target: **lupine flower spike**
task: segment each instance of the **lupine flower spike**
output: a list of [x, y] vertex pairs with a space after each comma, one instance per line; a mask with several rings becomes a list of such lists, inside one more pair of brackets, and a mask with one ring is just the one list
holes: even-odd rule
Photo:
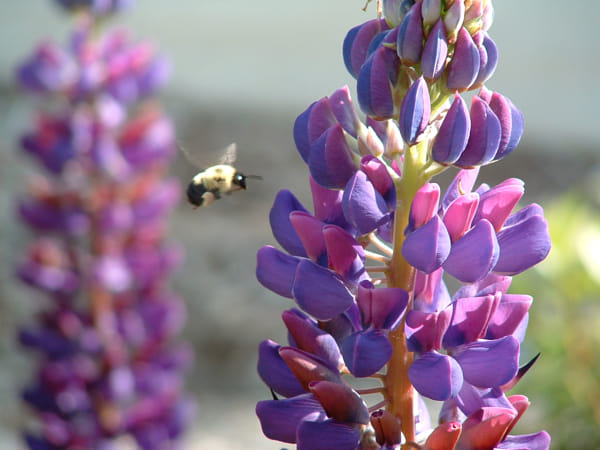
[[[281, 249], [266, 245], [258, 251], [256, 274], [261, 284], [292, 302], [282, 316], [289, 338], [286, 344], [265, 340], [259, 346], [258, 373], [275, 397], [259, 402], [255, 409], [266, 437], [297, 445], [297, 449], [438, 449], [549, 448], [550, 436], [544, 431], [529, 435], [511, 435], [511, 430], [530, 404], [525, 396], [506, 394], [533, 365], [534, 360], [520, 366], [520, 346], [524, 339], [532, 296], [509, 292], [511, 278], [545, 259], [551, 247], [547, 223], [540, 205], [517, 206], [524, 194], [524, 182], [513, 177], [495, 186], [476, 183], [481, 168], [508, 156], [516, 147], [523, 132], [523, 116], [508, 98], [484, 87], [498, 64], [498, 51], [488, 32], [493, 18], [492, 0], [382, 0], [382, 16], [350, 29], [343, 43], [344, 64], [357, 81], [358, 105], [367, 118], [361, 120], [346, 86], [310, 105], [294, 123], [294, 139], [300, 156], [307, 164], [314, 206], [303, 205], [292, 192], [283, 189], [277, 195], [269, 216], [272, 231]], [[456, 177], [446, 189], [431, 180], [444, 170], [456, 170]], [[437, 423], [431, 419], [423, 398], [441, 402]], [[474, 91], [469, 106], [462, 93]]]
[[182, 371], [192, 362], [189, 348], [176, 340], [185, 318], [182, 300], [167, 287], [170, 274], [182, 258], [180, 247], [166, 240], [166, 217], [180, 198], [180, 183], [164, 176], [175, 148], [173, 124], [156, 106], [144, 103], [165, 80], [169, 66], [147, 43], [133, 43], [123, 30], [97, 34], [100, 19], [126, 5], [128, 0], [100, 1], [58, 1], [64, 8], [77, 10], [79, 19], [66, 47], [44, 42], [16, 71], [21, 86], [46, 100], [31, 131], [22, 138], [22, 147], [45, 172], [31, 181], [28, 193], [17, 203], [20, 218], [36, 235], [17, 267], [18, 277], [47, 298], [47, 302], [32, 322], [20, 328], [19, 342], [41, 356], [31, 383], [24, 389], [23, 399], [35, 411], [38, 426], [24, 431], [26, 445], [32, 449], [114, 449], [135, 444], [144, 449], [174, 449], [193, 411], [193, 404], [183, 396]]

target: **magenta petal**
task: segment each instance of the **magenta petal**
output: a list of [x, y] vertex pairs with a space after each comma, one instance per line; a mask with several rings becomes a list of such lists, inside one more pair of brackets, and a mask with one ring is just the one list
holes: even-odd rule
[[421, 227], [431, 220], [437, 212], [439, 203], [440, 193], [439, 185], [435, 183], [427, 183], [418, 190], [413, 199], [409, 215], [409, 223], [405, 232], [405, 234]]
[[347, 281], [352, 283], [356, 283], [368, 276], [366, 273], [364, 264], [365, 258], [364, 248], [355, 240], [353, 236], [341, 228], [335, 225], [328, 225], [323, 228], [323, 236], [327, 250], [328, 262], [330, 267]]
[[494, 303], [494, 297], [490, 295], [488, 296], [465, 298], [459, 298], [454, 301], [452, 305], [452, 317], [450, 325], [444, 335], [443, 342], [444, 348], [451, 348], [476, 341], [484, 336], [488, 322], [493, 311]]
[[312, 145], [308, 165], [313, 179], [322, 186], [331, 189], [335, 188], [342, 189], [357, 169], [352, 158], [352, 151], [346, 139], [345, 133], [340, 123], [331, 127]]
[[282, 312], [282, 318], [289, 332], [294, 344], [300, 349], [316, 355], [325, 361], [332, 367], [339, 367], [342, 362], [342, 357], [337, 344], [333, 336], [319, 328], [314, 320], [310, 319], [298, 310], [293, 309]]
[[477, 222], [482, 219], [487, 219], [493, 226], [495, 230], [499, 231], [502, 227], [513, 209], [521, 198], [524, 192], [524, 183], [521, 179], [511, 178], [495, 186], [481, 195], [478, 208], [473, 221]]
[[431, 110], [431, 104], [428, 87], [422, 76], [410, 86], [402, 101], [400, 114], [398, 123], [401, 134], [405, 141], [412, 145], [416, 142], [418, 138], [425, 129], [429, 122]]
[[436, 80], [441, 77], [446, 65], [446, 60], [448, 53], [448, 43], [445, 28], [443, 22], [440, 18], [431, 30], [427, 38], [421, 59], [421, 70], [425, 78], [431, 81]]
[[374, 53], [369, 56], [359, 73], [357, 81], [357, 94], [360, 107], [367, 115], [382, 119], [394, 117], [395, 112], [394, 98], [393, 91], [393, 85], [396, 81], [397, 76], [396, 72], [397, 57], [394, 51], [385, 47], [379, 47]]
[[468, 232], [461, 238], [453, 244], [449, 254], [443, 266], [446, 271], [461, 282], [470, 283], [477, 281], [487, 275], [494, 267], [499, 259], [500, 249], [493, 226], [486, 220], [481, 220]]
[[326, 254], [325, 243], [322, 230], [324, 225], [321, 221], [316, 218], [309, 213], [301, 211], [295, 211], [290, 213], [289, 219], [306, 252], [307, 256], [319, 264], [326, 264]]
[[360, 168], [366, 175], [375, 188], [382, 196], [386, 197], [391, 190], [395, 193], [393, 181], [389, 173], [386, 165], [378, 158], [372, 155], [368, 155], [361, 158]]
[[331, 420], [321, 421], [313, 421], [305, 420], [299, 425], [298, 432], [297, 450], [353, 450], [357, 448], [360, 442], [361, 432], [359, 428], [343, 423]]
[[471, 227], [479, 202], [479, 195], [472, 193], [468, 193], [464, 195], [461, 195], [450, 204], [445, 212], [443, 220], [450, 236], [452, 242], [455, 242], [463, 236]]
[[282, 296], [293, 299], [292, 290], [297, 267], [300, 259], [294, 256], [290, 256], [271, 246], [264, 246], [257, 252], [257, 259], [256, 276], [259, 282], [265, 287]]
[[438, 134], [435, 139], [432, 149], [432, 156], [435, 161], [445, 164], [452, 164], [457, 160], [465, 149], [471, 132], [471, 122], [468, 110], [466, 104], [460, 95], [456, 94], [454, 99], [440, 127]]
[[489, 341], [483, 341], [467, 344], [454, 354], [462, 369], [465, 381], [479, 387], [495, 387], [500, 386], [512, 380], [518, 371], [519, 349], [520, 349], [519, 342], [513, 336], [507, 336], [500, 339]]
[[382, 196], [375, 189], [372, 183], [368, 181], [366, 174], [361, 171], [357, 171], [349, 181], [343, 195], [343, 208], [346, 219], [357, 229], [360, 234], [365, 234], [374, 230], [390, 219], [386, 203]]
[[363, 320], [363, 324], [368, 325], [372, 324], [375, 328], [392, 330], [396, 327], [404, 312], [408, 303], [408, 294], [404, 289], [398, 288], [375, 288], [371, 282], [367, 281], [362, 281], [359, 286], [356, 300], [360, 309]]
[[408, 371], [409, 379], [417, 391], [422, 395], [433, 400], [441, 401], [446, 400], [456, 395], [461, 389], [463, 382], [463, 376], [461, 368], [456, 360], [449, 356], [439, 354], [435, 352], [428, 352], [421, 355], [413, 362]]
[[380, 330], [373, 329], [369, 329], [351, 335], [344, 340], [341, 347], [342, 354], [347, 367], [354, 376], [359, 377], [364, 377], [372, 375], [382, 368], [388, 361], [392, 354], [392, 346], [384, 332]]
[[426, 224], [408, 235], [405, 240], [402, 247], [402, 254], [410, 265], [426, 273], [431, 273], [441, 266], [451, 252], [451, 244], [449, 235], [441, 219], [436, 215]]
[[450, 322], [451, 312], [448, 308], [438, 313], [436, 312], [428, 313], [423, 311], [413, 310], [408, 311], [406, 315], [405, 329], [407, 340], [407, 346], [409, 351], [418, 352], [428, 352], [432, 350], [438, 350], [441, 348], [442, 338]]
[[322, 407], [312, 394], [306, 394], [287, 399], [261, 401], [257, 403], [256, 410], [263, 432], [268, 438], [289, 443], [296, 443], [296, 434], [298, 426], [305, 420], [324, 420], [326, 415]]
[[342, 382], [337, 367], [330, 366], [327, 362], [316, 356], [308, 352], [292, 347], [280, 347], [279, 352], [282, 358], [302, 385], [305, 390], [308, 390], [308, 386], [312, 381], [326, 380], [334, 382]]
[[513, 335], [524, 320], [527, 320], [527, 315], [533, 300], [530, 296], [526, 295], [504, 294], [488, 326], [486, 337], [488, 339], [497, 339], [509, 335]]
[[460, 170], [447, 188], [441, 203], [442, 211], [446, 211], [449, 205], [457, 198], [472, 191], [480, 169], [478, 166], [472, 169], [464, 169]]
[[293, 289], [293, 295], [301, 309], [319, 320], [327, 320], [331, 319], [335, 316], [342, 313], [352, 305], [354, 297], [337, 274], [308, 260], [302, 260], [297, 267]]
[[315, 182], [313, 178], [309, 177], [310, 186], [313, 200], [314, 213], [315, 217], [328, 224], [335, 224], [347, 230], [351, 227], [350, 226], [345, 219], [342, 207], [342, 198], [343, 192], [339, 190], [334, 190], [325, 188]]
[[[504, 99], [509, 103], [511, 119], [510, 120], [510, 133], [505, 146], [501, 146], [494, 158], [496, 160], [503, 158], [513, 151], [518, 144], [522, 136], [524, 129], [524, 120], [523, 115], [519, 109], [507, 98]], [[503, 138], [505, 130], [503, 124]]]
[[365, 403], [357, 392], [345, 384], [328, 381], [316, 381], [309, 384], [309, 389], [321, 404], [329, 417], [339, 422], [361, 424], [365, 425], [369, 423], [369, 413]]
[[448, 66], [447, 87], [451, 91], [456, 90], [463, 91], [469, 88], [475, 81], [479, 72], [480, 66], [480, 56], [478, 48], [467, 30], [463, 27], [461, 27], [458, 34], [453, 56]]
[[279, 244], [288, 252], [294, 255], [301, 256], [307, 256], [303, 244], [290, 221], [290, 213], [297, 211], [308, 212], [290, 190], [280, 190], [277, 194], [273, 205], [269, 214], [269, 219], [273, 235]]
[[524, 271], [545, 259], [549, 252], [551, 247], [551, 242], [547, 222], [543, 216], [536, 215], [528, 218], [521, 222], [503, 228], [498, 234], [498, 241], [500, 248], [500, 256], [496, 265], [493, 271], [500, 274], [513, 276]]
[[259, 346], [259, 352], [257, 369], [260, 377], [267, 385], [277, 393], [286, 397], [291, 397], [305, 393], [304, 389], [282, 358], [279, 353], [280, 345], [270, 340], [264, 340]]
[[465, 149], [457, 161], [455, 161], [455, 165], [467, 168], [488, 163], [494, 158], [499, 147], [501, 136], [502, 128], [499, 120], [489, 106], [480, 98], [476, 96], [472, 99], [470, 111], [471, 125], [471, 133], [467, 145]]
[[423, 44], [423, 29], [421, 15], [421, 4], [417, 3], [405, 14], [399, 26], [396, 44], [397, 52], [398, 56], [403, 60], [403, 63], [409, 65], [418, 63], [420, 61]]

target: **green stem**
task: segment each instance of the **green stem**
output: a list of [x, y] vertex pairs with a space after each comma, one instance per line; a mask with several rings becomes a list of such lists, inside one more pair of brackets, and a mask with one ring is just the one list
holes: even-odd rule
[[[404, 240], [404, 231], [409, 221], [410, 207], [416, 193], [426, 182], [427, 178], [423, 177], [423, 168], [426, 164], [427, 154], [427, 142], [407, 148], [405, 155], [402, 177], [396, 183], [397, 205], [394, 224], [393, 253], [388, 274], [388, 286], [401, 288], [412, 294], [414, 275], [414, 269], [403, 257], [401, 251]], [[407, 449], [416, 439], [414, 411], [415, 397], [415, 391], [408, 377], [408, 370], [413, 360], [413, 354], [407, 350], [403, 319], [401, 324], [389, 336], [393, 350], [392, 356], [389, 361], [385, 381], [388, 400], [388, 410], [401, 420], [401, 427], [407, 443], [402, 449]], [[412, 295], [407, 310], [412, 309]]]

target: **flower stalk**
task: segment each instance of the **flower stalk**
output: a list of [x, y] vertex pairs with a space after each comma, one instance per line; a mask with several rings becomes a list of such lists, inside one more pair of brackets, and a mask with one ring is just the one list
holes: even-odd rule
[[[508, 435], [528, 403], [503, 392], [520, 380], [519, 353], [531, 297], [508, 292], [511, 277], [542, 261], [550, 250], [550, 238], [541, 207], [534, 204], [512, 212], [524, 192], [521, 180], [510, 179], [496, 186], [474, 186], [480, 167], [506, 157], [517, 145], [523, 130], [522, 116], [509, 99], [482, 86], [496, 68], [497, 51], [487, 32], [492, 21], [491, 1], [391, 0], [382, 2], [384, 16], [349, 30], [343, 45], [346, 68], [357, 78], [358, 104], [366, 116], [366, 125], [360, 121], [345, 87], [316, 102], [297, 118], [294, 128], [295, 143], [310, 172], [315, 212], [313, 216], [288, 190], [279, 192], [270, 214], [272, 231], [284, 252], [267, 245], [257, 252], [257, 279], [267, 288], [296, 302], [297, 307], [283, 313], [291, 338], [288, 347], [265, 340], [259, 351], [258, 373], [268, 386], [286, 399], [259, 402], [256, 411], [266, 436], [298, 445], [299, 450], [319, 448], [360, 449], [506, 448], [516, 444], [547, 449], [550, 439], [546, 432], [523, 436]], [[377, 392], [351, 390], [341, 374], [360, 378], [378, 376], [383, 381], [382, 400], [356, 401], [358, 396]], [[460, 169], [444, 194], [432, 177], [454, 166]], [[442, 402], [438, 425], [433, 424], [422, 397]], [[468, 109], [460, 93], [479, 89]], [[445, 281], [452, 276], [462, 286], [451, 294]], [[290, 316], [302, 318], [293, 326]], [[318, 392], [310, 388], [318, 382]]]

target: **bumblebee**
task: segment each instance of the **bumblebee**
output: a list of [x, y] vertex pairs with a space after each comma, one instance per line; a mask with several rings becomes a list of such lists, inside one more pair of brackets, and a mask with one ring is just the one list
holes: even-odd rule
[[193, 177], [187, 188], [187, 197], [190, 204], [196, 208], [202, 206], [208, 206], [225, 194], [229, 195], [233, 192], [240, 190], [247, 190], [246, 179], [262, 179], [262, 177], [255, 175], [245, 175], [232, 166], [236, 158], [237, 148], [235, 142], [226, 148], [223, 157], [220, 159], [219, 164], [204, 169]]

